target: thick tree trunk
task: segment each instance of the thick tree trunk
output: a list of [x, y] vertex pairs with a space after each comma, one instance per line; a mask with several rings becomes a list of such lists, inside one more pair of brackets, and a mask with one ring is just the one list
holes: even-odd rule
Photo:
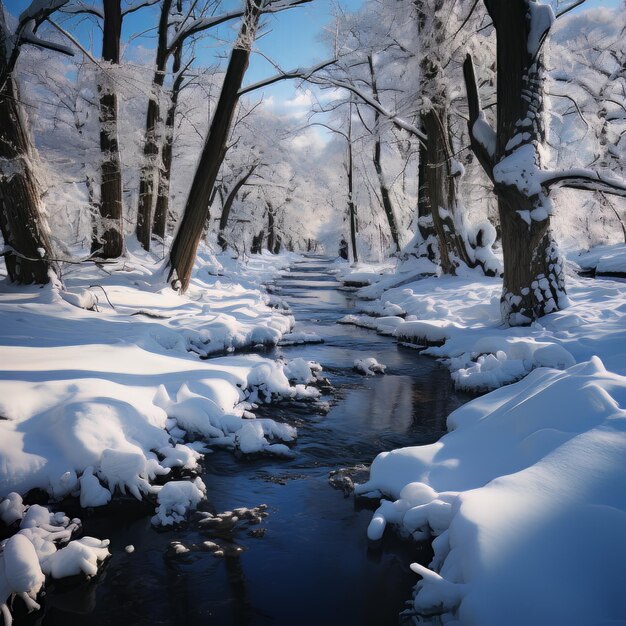
[[219, 170], [224, 158], [227, 140], [238, 99], [238, 95], [249, 61], [251, 46], [256, 34], [260, 13], [260, 5], [257, 0], [247, 0], [245, 12], [237, 41], [233, 48], [216, 108], [189, 194], [182, 220], [170, 251], [170, 270], [169, 277], [172, 281], [172, 286], [184, 292], [188, 287], [197, 250], [207, 216], [209, 201]]
[[182, 53], [182, 45], [175, 50], [172, 70], [175, 77], [170, 97], [170, 102], [165, 123], [165, 134], [161, 151], [161, 167], [158, 172], [157, 198], [153, 226], [153, 235], [163, 240], [165, 237], [168, 213], [173, 151], [174, 129], [178, 101], [184, 78], [184, 73], [180, 73]]
[[425, 161], [423, 173], [425, 177], [424, 182], [431, 214], [433, 229], [437, 237], [440, 264], [443, 272], [447, 274], [455, 274], [458, 264], [462, 263], [471, 267], [473, 263], [468, 252], [466, 239], [460, 234], [456, 221], [456, 213], [458, 209], [458, 195], [457, 182], [451, 170], [452, 153], [447, 136], [447, 112], [442, 104], [430, 109], [423, 117], [423, 126], [428, 138], [425, 153]]
[[[378, 110], [374, 109], [374, 129], [376, 133], [374, 146], [373, 161], [378, 178], [383, 208], [386, 216], [391, 236], [397, 251], [400, 251], [400, 241], [399, 232], [388, 187], [385, 180], [381, 156], [381, 144], [379, 124], [380, 120], [380, 115]], [[379, 101], [377, 84], [372, 55], [370, 54], [368, 58], [373, 96], [376, 101]]]
[[[540, 149], [545, 139], [543, 112], [543, 70], [541, 44], [550, 30], [550, 23], [543, 23], [540, 17], [549, 18], [548, 9], [531, 0], [510, 0], [505, 5], [497, 0], [485, 0], [485, 4], [496, 28], [497, 36], [497, 125], [494, 176], [499, 208], [504, 259], [504, 279], [501, 303], [503, 319], [513, 325], [529, 323], [546, 314], [557, 310], [566, 304], [563, 267], [551, 233], [550, 222], [551, 207], [547, 192], [537, 186], [534, 177], [541, 168]], [[511, 176], [511, 170], [518, 170], [519, 174]], [[543, 16], [536, 15], [536, 11], [543, 11]]]
[[152, 231], [152, 218], [155, 199], [155, 189], [160, 164], [159, 162], [158, 126], [160, 115], [160, 107], [159, 100], [165, 77], [167, 62], [169, 56], [168, 43], [168, 29], [172, 0], [163, 0], [159, 23], [156, 62], [156, 67], [152, 84], [152, 92], [149, 99], [147, 112], [144, 145], [144, 159], [140, 174], [136, 235], [143, 248], [149, 251]]
[[[121, 164], [118, 141], [118, 105], [116, 89], [110, 78], [105, 75], [101, 77], [99, 88], [100, 96], [100, 146], [102, 158], [99, 208], [101, 223], [95, 226], [91, 249], [93, 253], [99, 250], [99, 256], [106, 258], [117, 258], [123, 253], [123, 214]], [[122, 20], [121, 0], [103, 0], [104, 13], [102, 55], [103, 60], [118, 65], [120, 60], [120, 44]]]
[[[46, 284], [49, 280], [50, 257], [52, 248], [43, 215], [41, 196], [32, 167], [36, 157], [21, 106], [18, 88], [10, 71], [0, 86], [0, 229], [6, 246], [5, 261], [9, 277], [12, 281], [23, 284]], [[8, 43], [3, 36], [6, 32], [2, 2], [0, 2], [0, 77], [4, 77], [7, 70]]]
[[[440, 266], [444, 274], [455, 274], [459, 263], [473, 265], [471, 254], [465, 233], [459, 232], [458, 209], [458, 182], [452, 171], [452, 150], [450, 145], [448, 124], [449, 97], [442, 75], [441, 63], [435, 58], [435, 52], [426, 50], [422, 54], [421, 65], [421, 91], [430, 101], [430, 107], [422, 113], [422, 127], [427, 137], [425, 148], [420, 150], [420, 188], [422, 195], [421, 204], [428, 207], [429, 218], [422, 219], [425, 240], [433, 234], [436, 238]], [[418, 0], [416, 4], [420, 35], [422, 35], [427, 23], [431, 20], [430, 29], [426, 34], [431, 46], [436, 46], [439, 53], [444, 49], [446, 36], [443, 0], [436, 0], [433, 7], [425, 7], [422, 0]], [[431, 15], [427, 16], [426, 11], [430, 11]], [[429, 258], [433, 255], [429, 250]]]
[[[437, 262], [437, 257], [438, 243], [437, 234], [434, 227], [429, 198], [426, 170], [427, 160], [426, 146], [420, 143], [419, 154], [418, 179], [419, 183], [418, 190], [418, 220], [417, 224], [422, 240], [419, 245], [417, 251], [418, 256], [422, 256], [427, 258], [433, 262]], [[422, 124], [422, 130], [426, 133]]]

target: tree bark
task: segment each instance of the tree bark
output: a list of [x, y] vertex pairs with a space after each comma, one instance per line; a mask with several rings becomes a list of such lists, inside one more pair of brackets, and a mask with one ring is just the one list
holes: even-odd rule
[[274, 210], [272, 205], [268, 201], [267, 205], [268, 223], [267, 245], [267, 249], [269, 252], [273, 253], [275, 245]]
[[0, 0], [0, 75], [3, 79], [0, 85], [0, 229], [6, 246], [5, 261], [9, 277], [12, 281], [22, 284], [45, 284], [49, 282], [50, 257], [52, 248], [43, 214], [41, 195], [33, 170], [36, 154], [28, 130], [20, 102], [19, 90], [10, 67], [8, 43], [5, 38], [6, 28], [3, 5]]
[[170, 97], [170, 102], [165, 123], [165, 135], [161, 149], [162, 159], [161, 167], [158, 171], [158, 177], [157, 196], [153, 227], [153, 235], [163, 240], [166, 233], [167, 218], [169, 210], [169, 200], [173, 152], [174, 130], [177, 106], [185, 75], [181, 71], [182, 45], [175, 49], [172, 71], [175, 76]]
[[247, 0], [245, 12], [237, 41], [233, 48], [216, 108], [189, 194], [181, 222], [170, 252], [170, 270], [169, 275], [173, 288], [185, 291], [188, 287], [195, 258], [205, 222], [212, 190], [225, 154], [227, 140], [238, 100], [238, 95], [249, 61], [251, 46], [256, 34], [260, 15], [260, 7], [259, 0]]
[[144, 158], [140, 173], [136, 234], [139, 241], [146, 251], [150, 250], [153, 208], [155, 200], [155, 184], [157, 179], [159, 164], [158, 126], [160, 115], [159, 97], [164, 83], [169, 52], [168, 47], [168, 29], [172, 0], [163, 0], [158, 29], [158, 36], [155, 71], [152, 84], [152, 91], [148, 103], [143, 154]]
[[[397, 251], [400, 251], [400, 241], [399, 232], [388, 187], [385, 181], [381, 157], [381, 144], [379, 122], [380, 124], [380, 113], [374, 108], [374, 120], [375, 140], [374, 145], [373, 160], [379, 183], [383, 208], [386, 216], [391, 236]], [[379, 102], [379, 97], [372, 55], [368, 55], [368, 61], [371, 79], [372, 93], [375, 100]]]
[[[442, 74], [441, 62], [435, 57], [444, 50], [446, 33], [442, 13], [444, 9], [444, 0], [437, 0], [432, 8], [426, 8], [422, 0], [416, 3], [420, 36], [424, 37], [437, 49], [423, 51], [421, 62], [421, 92], [431, 103], [422, 114], [421, 127], [427, 136], [425, 148], [420, 150], [420, 189], [422, 194], [421, 203], [430, 216], [422, 219], [423, 235], [436, 237], [439, 263], [443, 274], [455, 274], [459, 263], [474, 266], [466, 234], [459, 231], [458, 212], [459, 208], [457, 179], [452, 172], [452, 152], [448, 125], [449, 97]], [[431, 21], [429, 32], [423, 33], [429, 20]], [[430, 16], [426, 15], [425, 10], [432, 11]], [[432, 249], [427, 256], [432, 257]]]
[[418, 184], [418, 220], [417, 224], [422, 240], [417, 249], [418, 256], [427, 257], [431, 262], [436, 262], [437, 258], [438, 241], [436, 232], [434, 227], [430, 204], [426, 171], [427, 159], [426, 145], [422, 143], [419, 148]]
[[[494, 189], [498, 198], [504, 260], [504, 276], [501, 303], [503, 319], [511, 325], [527, 324], [544, 315], [562, 308], [566, 303], [563, 266], [551, 233], [550, 220], [550, 201], [543, 189], [537, 192], [529, 187], [511, 184], [497, 172], [502, 170], [503, 161], [522, 149], [534, 152], [534, 161], [528, 174], [532, 177], [533, 171], [541, 168], [540, 146], [545, 142], [542, 46], [540, 42], [533, 50], [530, 42], [532, 13], [539, 5], [531, 0], [509, 0], [505, 6], [497, 0], [484, 0], [495, 27], [497, 35], [497, 118]], [[541, 37], [547, 37], [549, 25]]]
[[[353, 177], [353, 158], [352, 135], [352, 106], [350, 106], [349, 117], [349, 123], [347, 153], [347, 167], [348, 201], [348, 209], [350, 229], [350, 238], [352, 250], [352, 262], [358, 263], [357, 236], [358, 227], [357, 218], [357, 208], [354, 200]], [[352, 105], [352, 101], [349, 103]]]
[[428, 138], [425, 153], [425, 162], [423, 171], [433, 227], [438, 243], [439, 259], [442, 270], [445, 274], [454, 274], [460, 262], [470, 267], [475, 266], [468, 252], [466, 239], [459, 232], [456, 221], [456, 214], [458, 210], [458, 184], [451, 170], [452, 153], [447, 135], [447, 112], [441, 103], [432, 107], [423, 117], [423, 125]]
[[[98, 251], [101, 258], [117, 258], [123, 253], [123, 215], [121, 162], [118, 141], [118, 103], [116, 89], [110, 77], [103, 75], [99, 84], [100, 100], [100, 146], [102, 158], [99, 208], [101, 223], [95, 226], [91, 249], [93, 253]], [[102, 54], [103, 60], [116, 65], [120, 63], [120, 45], [122, 21], [121, 0], [103, 0], [104, 12]]]

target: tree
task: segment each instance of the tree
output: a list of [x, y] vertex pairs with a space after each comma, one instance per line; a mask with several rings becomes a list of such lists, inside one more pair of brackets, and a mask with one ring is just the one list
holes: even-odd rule
[[53, 13], [65, 4], [68, 0], [49, 0], [45, 2], [34, 0], [20, 16], [14, 32], [10, 32], [7, 25], [2, 0], [0, 0], [0, 227], [5, 245], [4, 252], [8, 274], [11, 280], [23, 284], [46, 284], [49, 280], [48, 271], [51, 264], [52, 250], [47, 227], [43, 215], [43, 205], [35, 174], [36, 154], [22, 108], [18, 86], [13, 74], [23, 45], [28, 44], [70, 55], [71, 51], [66, 47], [39, 37], [37, 31], [43, 22]]
[[626, 195], [626, 183], [589, 169], [546, 170], [541, 163], [545, 139], [544, 111], [543, 48], [555, 18], [552, 8], [532, 0], [511, 0], [505, 4], [497, 0], [483, 0], [493, 22], [497, 38], [497, 126], [495, 130], [489, 125], [482, 110], [471, 55], [466, 58], [464, 69], [470, 115], [468, 125], [473, 151], [493, 183], [498, 200], [504, 260], [504, 275], [501, 305], [503, 321], [511, 325], [523, 325], [566, 306], [564, 268], [550, 229], [552, 210], [550, 194], [555, 187], [566, 187]]
[[[147, 111], [143, 152], [144, 158], [140, 174], [136, 233], [139, 241], [146, 250], [150, 250], [153, 222], [153, 213], [155, 202], [155, 194], [160, 188], [163, 192], [168, 188], [171, 163], [171, 136], [178, 99], [186, 66], [181, 69], [181, 63], [184, 43], [191, 37], [244, 15], [241, 10], [204, 18], [202, 10], [196, 18], [195, 13], [197, 2], [192, 2], [188, 14], [182, 15], [183, 6], [182, 1], [162, 0], [158, 31], [155, 68]], [[174, 84], [170, 93], [165, 138], [165, 142], [162, 147], [159, 140], [161, 119], [160, 110], [160, 97], [166, 78], [168, 62], [172, 56], [174, 60]], [[164, 195], [160, 194], [162, 198], [157, 220], [158, 236], [163, 232], [167, 216], [167, 209]], [[173, 6], [176, 10], [176, 16], [171, 15]], [[165, 177], [159, 173], [164, 171]]]
[[[401, 249], [400, 236], [388, 186], [385, 179], [381, 158], [382, 144], [380, 134], [380, 113], [374, 108], [374, 127], [375, 135], [373, 155], [373, 160], [379, 183], [382, 204], [387, 220], [391, 236], [397, 251]], [[377, 102], [379, 98], [373, 54], [370, 53], [367, 58], [371, 81], [372, 95]]]
[[[119, 150], [117, 121], [118, 113], [117, 91], [111, 77], [104, 72], [98, 86], [100, 94], [100, 146], [102, 158], [99, 209], [102, 223], [94, 228], [94, 237], [92, 243], [92, 252], [97, 252], [102, 258], [117, 258], [123, 253], [123, 226], [122, 181], [121, 162]], [[120, 45], [122, 22], [121, 0], [103, 0], [103, 22], [102, 57], [104, 61], [113, 65], [120, 65]]]
[[225, 233], [233, 204], [239, 192], [258, 167], [260, 163], [256, 162], [248, 168], [241, 172], [240, 176], [233, 185], [225, 199], [222, 206], [222, 210], [219, 222], [218, 243], [223, 250], [226, 250], [228, 243]]
[[294, 0], [272, 4], [271, 1], [257, 0], [246, 0], [245, 9], [238, 36], [232, 49], [219, 97], [187, 200], [183, 216], [170, 251], [169, 266], [169, 277], [173, 287], [184, 292], [188, 287], [195, 257], [207, 216], [209, 201], [218, 173], [226, 152], [226, 143], [240, 95], [255, 88], [291, 76], [285, 73], [243, 90], [241, 88], [256, 35], [260, 17], [263, 13], [283, 11], [310, 0]]

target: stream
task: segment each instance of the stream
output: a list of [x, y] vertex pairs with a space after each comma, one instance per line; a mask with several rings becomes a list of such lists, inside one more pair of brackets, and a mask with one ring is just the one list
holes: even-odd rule
[[[204, 457], [202, 479], [207, 487], [208, 500], [202, 508], [213, 513], [263, 505], [260, 523], [251, 524], [244, 519], [215, 528], [201, 524], [197, 515], [184, 526], [159, 531], [150, 525], [151, 508], [138, 504], [107, 507], [107, 511], [83, 517], [85, 534], [110, 538], [112, 556], [96, 579], [78, 584], [61, 581], [49, 585], [42, 613], [18, 616], [14, 624], [164, 625], [275, 626], [312, 625], [383, 626], [399, 624], [417, 577], [408, 570], [411, 561], [430, 562], [430, 545], [401, 542], [390, 533], [374, 545], [365, 537], [372, 509], [329, 483], [329, 472], [370, 463], [378, 452], [398, 447], [435, 442], [445, 432], [446, 416], [468, 398], [454, 391], [448, 371], [437, 362], [372, 331], [335, 323], [355, 308], [355, 294], [343, 290], [328, 271], [329, 259], [308, 256], [274, 284], [273, 291], [288, 303], [297, 321], [295, 331], [316, 332], [325, 343], [274, 348], [267, 355], [318, 361], [335, 389], [325, 407], [317, 403], [291, 403], [262, 407], [256, 414], [291, 423], [299, 429], [294, 459], [238, 459], [229, 451], [217, 451]], [[372, 356], [388, 367], [386, 375], [365, 377], [353, 370], [354, 359]], [[214, 542], [223, 554], [202, 547], [204, 541]], [[180, 542], [188, 551], [173, 549], [172, 542]], [[135, 552], [127, 553], [123, 547], [133, 544]], [[363, 480], [367, 474], [361, 470], [355, 480]]]

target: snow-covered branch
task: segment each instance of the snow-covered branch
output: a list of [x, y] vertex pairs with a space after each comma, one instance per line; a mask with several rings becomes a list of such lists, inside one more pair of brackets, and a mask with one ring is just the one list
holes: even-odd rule
[[[37, 29], [50, 15], [64, 6], [70, 0], [33, 0], [26, 10], [21, 13], [17, 26], [11, 38], [13, 43], [13, 47], [6, 50], [6, 62], [0, 75], [0, 90], [7, 77], [13, 72], [19, 56], [21, 45], [29, 44], [73, 56], [71, 49], [57, 43], [42, 39], [36, 35]], [[5, 22], [0, 19], [0, 24]]]
[[381, 115], [389, 120], [398, 128], [407, 132], [416, 137], [423, 143], [427, 140], [426, 135], [413, 124], [401, 117], [391, 112], [373, 97], [350, 82], [334, 78], [330, 76], [317, 77], [309, 77], [309, 82], [322, 85], [331, 85], [337, 88], [344, 89], [355, 95], [366, 104], [377, 111]]
[[[215, 16], [193, 19], [179, 28], [175, 33], [168, 46], [168, 51], [171, 53], [175, 48], [183, 43], [188, 38], [196, 34], [213, 28], [231, 20], [244, 16], [244, 10], [238, 10]], [[268, 2], [264, 2], [260, 12], [261, 15], [278, 13], [289, 9], [313, 1], [311, 0], [290, 0], [292, 1]]]
[[493, 168], [495, 163], [496, 145], [496, 133], [487, 121], [481, 105], [480, 95], [476, 81], [472, 57], [468, 54], [463, 65], [463, 69], [469, 109], [468, 130], [472, 149], [489, 178], [493, 180]]
[[626, 181], [612, 176], [608, 176], [596, 171], [583, 168], [574, 168], [572, 169], [557, 171], [546, 171], [542, 176], [542, 186], [547, 188], [560, 187], [565, 187], [575, 189], [600, 192], [617, 196], [626, 197]]
[[35, 30], [37, 25], [34, 19], [30, 19], [23, 27], [20, 37], [20, 43], [25, 43], [36, 46], [41, 48], [48, 49], [70, 56], [74, 56], [74, 52], [69, 47], [55, 42], [43, 39], [37, 36]]
[[331, 59], [323, 62], [315, 66], [307, 68], [297, 68], [293, 70], [284, 72], [282, 71], [275, 75], [247, 86], [239, 90], [239, 97], [256, 90], [276, 83], [283, 80], [294, 79], [298, 79], [309, 80], [313, 74], [337, 62], [336, 59]]
[[137, 2], [122, 11], [122, 17], [124, 17], [143, 8], [145, 8], [156, 4], [161, 0], [143, 0], [138, 2]]

